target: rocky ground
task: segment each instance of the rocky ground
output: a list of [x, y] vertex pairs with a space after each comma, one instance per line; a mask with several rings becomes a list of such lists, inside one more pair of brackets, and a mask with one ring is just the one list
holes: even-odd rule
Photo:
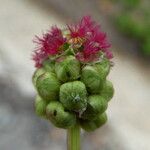
[[124, 38], [115, 30], [104, 11], [101, 11], [99, 6], [100, 4], [98, 0], [94, 1], [81, 0], [79, 1], [63, 0], [63, 4], [61, 0], [46, 0], [42, 3], [37, 0], [12, 0], [14, 1], [6, 0], [4, 1], [0, 0], [0, 72], [0, 150], [49, 150], [47, 149], [60, 150], [65, 149], [65, 131], [54, 127], [48, 122], [37, 117], [34, 112], [33, 103], [35, 94], [31, 81], [31, 77], [34, 70], [33, 63], [30, 58], [31, 54], [31, 51], [34, 47], [32, 40], [35, 34], [39, 35], [52, 24], [57, 24], [61, 26], [65, 23], [78, 18], [84, 14], [90, 14], [100, 21], [104, 30], [108, 32], [108, 35], [112, 44], [115, 57], [114, 60], [115, 65], [111, 72], [110, 77], [115, 86], [115, 95], [109, 105], [108, 112], [109, 121], [105, 126], [93, 133], [86, 133], [82, 132], [82, 143], [84, 150], [149, 150], [150, 146], [149, 142], [150, 136], [150, 121], [149, 117], [150, 109], [150, 75], [149, 62], [143, 60], [135, 50], [136, 48], [134, 42]]

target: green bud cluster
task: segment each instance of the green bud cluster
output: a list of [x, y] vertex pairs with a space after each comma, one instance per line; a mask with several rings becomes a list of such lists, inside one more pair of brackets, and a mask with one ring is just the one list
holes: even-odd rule
[[43, 62], [43, 67], [36, 70], [33, 76], [32, 80], [35, 87], [38, 93], [35, 102], [35, 110], [38, 115], [47, 119], [53, 124], [57, 127], [66, 129], [72, 127], [78, 122], [83, 129], [87, 131], [92, 131], [98, 128], [104, 124], [107, 120], [106, 110], [108, 106], [108, 103], [113, 96], [114, 92], [113, 86], [111, 82], [107, 80], [107, 76], [110, 70], [110, 61], [105, 58], [104, 57], [102, 61], [91, 64], [81, 64], [74, 56], [71, 55], [63, 57], [61, 61], [50, 61], [49, 59]]

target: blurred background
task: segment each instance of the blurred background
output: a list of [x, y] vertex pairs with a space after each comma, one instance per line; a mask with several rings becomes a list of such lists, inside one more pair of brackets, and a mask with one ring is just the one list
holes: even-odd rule
[[92, 133], [88, 133], [82, 132], [82, 150], [150, 150], [150, 69], [150, 0], [61, 0], [0, 0], [0, 150], [66, 150], [66, 134], [65, 130], [56, 128], [47, 121], [40, 118], [35, 115], [33, 106], [34, 102], [34, 98], [36, 94], [31, 82], [32, 75], [35, 69], [33, 61], [31, 59], [31, 53], [34, 48], [34, 44], [32, 42], [34, 35], [40, 35], [52, 25], [58, 24], [61, 28], [67, 22], [75, 21], [85, 15], [90, 15], [101, 24], [101, 28], [107, 32], [108, 37], [112, 44], [112, 50], [115, 56], [113, 60], [115, 64], [109, 76], [115, 87], [115, 95], [110, 104], [107, 112], [109, 120], [106, 125]]

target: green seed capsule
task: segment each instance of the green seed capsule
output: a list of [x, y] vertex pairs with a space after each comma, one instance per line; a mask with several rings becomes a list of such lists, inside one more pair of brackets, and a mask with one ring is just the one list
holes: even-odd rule
[[105, 124], [107, 121], [107, 117], [106, 113], [102, 113], [104, 114], [99, 115], [96, 119], [92, 121], [84, 120], [80, 120], [80, 124], [82, 128], [86, 131], [91, 132], [89, 131], [93, 131]]
[[106, 99], [106, 101], [110, 101], [114, 94], [114, 90], [113, 86], [111, 82], [106, 80], [101, 91], [100, 90], [100, 95]]
[[110, 71], [110, 61], [106, 59], [103, 60], [103, 61], [94, 65], [94, 67], [98, 72], [100, 76], [100, 77], [102, 80], [106, 79], [106, 78]]
[[46, 115], [46, 108], [47, 104], [45, 100], [44, 102], [43, 98], [42, 100], [41, 97], [37, 96], [35, 102], [35, 111], [38, 116], [45, 117]]
[[61, 62], [56, 62], [55, 66], [55, 70], [57, 77], [60, 81], [65, 82], [75, 80], [79, 78], [80, 76], [80, 63], [75, 57], [70, 55], [71, 56], [67, 56], [66, 59]]
[[36, 84], [37, 88], [37, 90], [39, 94], [43, 99], [47, 101], [56, 100], [58, 99], [60, 84], [54, 73], [49, 73], [47, 72], [38, 77]]
[[89, 120], [94, 120], [97, 115], [99, 115], [103, 113], [107, 108], [108, 105], [106, 100], [102, 97], [99, 95], [91, 95], [90, 97], [89, 95], [87, 109], [84, 111], [81, 117], [81, 118]]
[[93, 94], [99, 93], [99, 89], [102, 87], [103, 81], [101, 79], [99, 74], [94, 67], [90, 66], [85, 66], [82, 70], [82, 72], [81, 79], [86, 86], [89, 93], [95, 93]]
[[34, 73], [32, 78], [32, 82], [36, 89], [36, 82], [38, 77], [44, 73], [45, 73], [45, 70], [42, 68], [37, 69]]
[[76, 121], [76, 117], [75, 114], [74, 114], [71, 112], [66, 111], [62, 104], [61, 103], [56, 101], [53, 101], [49, 103], [46, 109], [46, 113], [47, 117], [56, 127], [63, 128], [68, 128], [74, 125], [75, 125]]
[[77, 111], [81, 111], [85, 109], [87, 105], [87, 96], [86, 98], [87, 93], [85, 85], [80, 81], [72, 81], [74, 82], [63, 83], [65, 84], [61, 85], [60, 90], [60, 100], [66, 109], [71, 110]]

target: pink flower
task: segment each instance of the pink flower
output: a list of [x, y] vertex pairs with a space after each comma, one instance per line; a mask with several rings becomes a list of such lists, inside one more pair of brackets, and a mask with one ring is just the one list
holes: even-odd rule
[[62, 36], [62, 32], [61, 29], [60, 29], [56, 26], [52, 26], [51, 29], [50, 34], [53, 36]]
[[93, 43], [95, 43], [95, 44], [99, 49], [104, 50], [108, 48], [110, 48], [111, 45], [108, 43], [106, 36], [106, 34], [102, 32], [97, 30], [97, 32], [95, 32], [91, 35], [88, 37], [88, 40]]
[[83, 50], [82, 51], [77, 53], [76, 56], [76, 58], [82, 62], [87, 62], [94, 61], [98, 59], [98, 51], [99, 49], [94, 45], [95, 44], [89, 41], [88, 41], [86, 42], [85, 42], [83, 46], [84, 46]]
[[71, 39], [72, 38], [77, 38], [77, 37], [81, 38], [85, 38], [89, 33], [94, 31], [95, 27], [96, 29], [97, 27], [96, 23], [92, 20], [90, 16], [84, 16], [79, 23], [70, 25], [67, 25], [70, 32]]
[[66, 42], [66, 39], [63, 37], [62, 32], [57, 26], [53, 26], [49, 32], [45, 34], [44, 33], [42, 38], [39, 38], [37, 35], [36, 38], [34, 41], [38, 46], [35, 51], [33, 56], [33, 60], [36, 62], [36, 66], [39, 67], [42, 63], [44, 59], [51, 55], [55, 55], [62, 52], [60, 49], [62, 45]]
[[[94, 59], [95, 56], [97, 60], [98, 53], [101, 51], [105, 54], [108, 59], [110, 59], [113, 57], [112, 53], [109, 49], [111, 45], [108, 42], [106, 36], [106, 34], [100, 30], [100, 25], [99, 25], [94, 21], [92, 20], [90, 16], [86, 16], [82, 18], [80, 22], [73, 25], [68, 25], [68, 28], [70, 32], [70, 35], [71, 39], [78, 38], [84, 39], [84, 41], [82, 44], [84, 48], [83, 49], [83, 50], [77, 53], [76, 56], [80, 61], [93, 61]], [[74, 44], [76, 44], [75, 42]]]
[[[88, 37], [87, 39], [88, 43], [92, 43], [91, 51], [89, 50], [88, 49], [89, 54], [94, 55], [96, 54], [94, 53], [97, 53], [101, 51], [105, 54], [105, 56], [109, 59], [113, 58], [113, 55], [112, 52], [108, 49], [112, 46], [111, 45], [107, 40], [106, 34], [102, 32], [99, 30], [95, 31], [97, 32], [92, 32], [94, 33], [89, 36]], [[87, 51], [87, 46], [84, 46], [83, 54], [84, 53], [88, 52]]]
[[85, 43], [83, 43], [83, 50], [80, 52], [76, 54], [77, 59], [78, 59], [83, 62], [89, 62], [97, 60], [99, 56], [100, 51], [104, 53], [107, 58], [110, 59], [113, 57], [112, 52], [109, 50], [107, 49], [111, 46], [110, 45], [107, 41], [106, 38], [106, 34], [102, 32], [99, 31], [99, 32], [94, 33], [89, 36], [88, 37]]
[[[71, 39], [77, 38], [81, 41], [80, 39], [84, 39], [82, 43], [83, 47], [84, 47], [83, 50], [77, 53], [76, 56], [80, 61], [89, 61], [89, 62], [94, 60], [98, 58], [97, 57], [100, 51], [101, 51], [105, 54], [108, 59], [110, 59], [113, 57], [112, 53], [109, 49], [111, 45], [108, 42], [106, 36], [107, 35], [100, 30], [100, 25], [99, 25], [94, 21], [92, 20], [90, 16], [84, 16], [79, 23], [72, 25], [68, 25], [69, 31], [70, 31], [70, 35]], [[74, 44], [76, 44], [75, 42]], [[95, 57], [97, 58], [94, 58]]]

